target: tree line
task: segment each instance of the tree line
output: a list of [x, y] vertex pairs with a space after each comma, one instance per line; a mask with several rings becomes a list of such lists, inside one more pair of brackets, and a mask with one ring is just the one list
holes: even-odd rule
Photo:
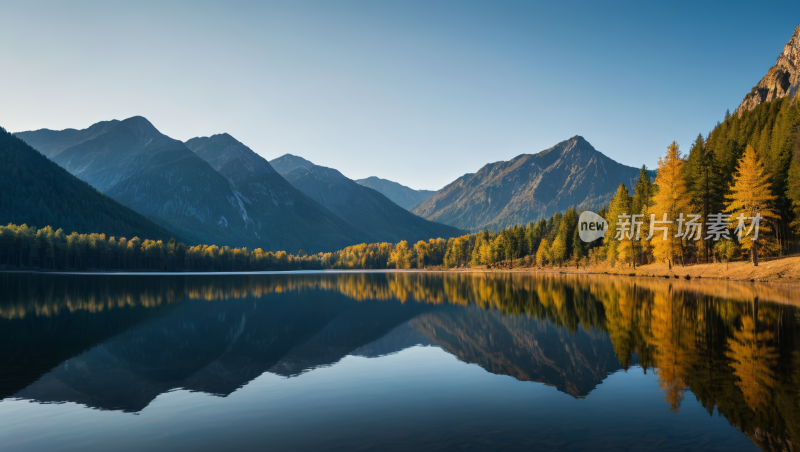
[[[597, 213], [609, 223], [604, 237], [588, 244], [579, 238], [578, 220], [580, 213], [573, 208], [539, 221], [495, 231], [484, 231], [453, 238], [410, 242], [358, 244], [338, 251], [308, 255], [302, 250], [296, 254], [211, 245], [189, 246], [173, 238], [167, 241], [91, 234], [67, 233], [49, 226], [39, 229], [22, 224], [0, 227], [0, 265], [17, 268], [36, 268], [60, 270], [93, 269], [168, 271], [256, 271], [312, 269], [371, 269], [454, 268], [476, 266], [558, 266], [605, 262], [609, 264], [634, 266], [656, 262], [682, 265], [735, 259], [746, 255], [757, 266], [759, 256], [782, 255], [791, 251], [800, 223], [800, 103], [786, 98], [759, 105], [751, 111], [726, 116], [705, 138], [700, 133], [685, 156], [674, 141], [659, 160], [655, 181], [651, 181], [644, 165], [632, 189], [621, 183], [610, 204]], [[753, 230], [739, 231], [743, 224], [751, 227], [757, 214], [760, 218], [757, 241]], [[713, 226], [725, 217], [732, 222], [723, 232]], [[693, 231], [687, 231], [692, 214], [700, 216]], [[746, 237], [737, 237], [742, 231], [751, 233]], [[749, 223], [737, 222], [735, 218], [745, 218]], [[637, 229], [634, 224], [637, 217], [641, 223]]]

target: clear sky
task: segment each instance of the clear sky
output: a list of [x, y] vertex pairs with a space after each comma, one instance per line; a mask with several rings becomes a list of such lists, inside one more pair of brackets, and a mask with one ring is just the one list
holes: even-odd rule
[[772, 65], [800, 20], [800, 2], [541, 2], [405, 1], [167, 2], [0, 2], [0, 125], [10, 131], [88, 127], [97, 121], [143, 115], [164, 133], [179, 140], [227, 132], [270, 160], [288, 152], [339, 170], [354, 179], [375, 175], [417, 188], [437, 189], [484, 164], [546, 149], [574, 135], [582, 135], [600, 151], [626, 165], [653, 167], [672, 139], [686, 151], [698, 133], [707, 134], [728, 108], [733, 110]]

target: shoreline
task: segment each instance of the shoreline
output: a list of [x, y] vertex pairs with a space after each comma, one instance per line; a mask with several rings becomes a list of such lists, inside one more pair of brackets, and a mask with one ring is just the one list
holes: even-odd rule
[[489, 267], [485, 266], [446, 269], [439, 267], [400, 270], [394, 269], [345, 269], [250, 271], [210, 271], [206, 272], [186, 271], [167, 272], [137, 271], [125, 270], [121, 271], [94, 269], [64, 271], [43, 269], [0, 269], [0, 273], [21, 273], [51, 275], [104, 275], [108, 276], [163, 275], [237, 275], [327, 273], [374, 273], [397, 272], [476, 273], [511, 273], [618, 276], [649, 277], [686, 280], [701, 280], [705, 279], [746, 283], [756, 283], [794, 287], [800, 287], [800, 256], [791, 256], [761, 262], [757, 268], [749, 262], [732, 262], [726, 267], [725, 263], [696, 264], [684, 266], [674, 265], [671, 269], [665, 264], [647, 264], [634, 268], [627, 266], [619, 266], [613, 267], [606, 263], [593, 264], [576, 268], [572, 266], [554, 267], [530, 267], [520, 266], [511, 268], [500, 266]]
[[634, 269], [628, 266], [619, 266], [613, 267], [606, 263], [593, 264], [577, 268], [573, 266], [553, 267], [515, 267], [511, 268], [479, 266], [447, 270], [457, 272], [521, 273], [544, 274], [597, 275], [648, 277], [687, 280], [701, 280], [705, 279], [738, 282], [747, 282], [786, 286], [791, 287], [800, 287], [800, 256], [791, 256], [767, 261], [761, 261], [759, 267], [754, 267], [752, 263], [739, 261], [729, 263], [727, 269], [725, 263], [695, 264], [685, 266], [673, 265], [671, 269], [665, 264], [649, 264], [638, 266]]

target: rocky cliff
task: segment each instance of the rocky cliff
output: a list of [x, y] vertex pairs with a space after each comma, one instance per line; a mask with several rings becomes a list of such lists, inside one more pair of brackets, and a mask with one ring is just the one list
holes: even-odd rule
[[779, 56], [775, 65], [770, 68], [767, 73], [759, 82], [746, 96], [736, 111], [740, 114], [744, 111], [749, 111], [761, 103], [768, 102], [788, 96], [794, 98], [800, 85], [800, 25], [798, 25], [790, 39]]

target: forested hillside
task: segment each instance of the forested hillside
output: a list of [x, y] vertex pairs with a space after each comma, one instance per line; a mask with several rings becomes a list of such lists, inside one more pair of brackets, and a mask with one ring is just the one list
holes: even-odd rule
[[167, 240], [174, 234], [142, 215], [124, 206], [98, 191], [54, 163], [20, 139], [0, 128], [0, 224], [12, 223], [33, 225], [41, 227], [49, 225], [56, 229], [86, 233], [95, 232], [128, 237], [138, 236]]
[[770, 192], [777, 198], [770, 204], [776, 216], [768, 220], [772, 225], [776, 251], [787, 251], [792, 233], [792, 225], [800, 217], [800, 133], [800, 103], [794, 102], [790, 96], [775, 101], [763, 103], [750, 110], [743, 111], [741, 115], [726, 114], [725, 120], [714, 128], [705, 139], [700, 135], [691, 147], [687, 160], [687, 185], [692, 198], [692, 204], [699, 213], [714, 213], [722, 211], [735, 176], [739, 171], [738, 163], [743, 156], [748, 145], [752, 147], [764, 167]]

